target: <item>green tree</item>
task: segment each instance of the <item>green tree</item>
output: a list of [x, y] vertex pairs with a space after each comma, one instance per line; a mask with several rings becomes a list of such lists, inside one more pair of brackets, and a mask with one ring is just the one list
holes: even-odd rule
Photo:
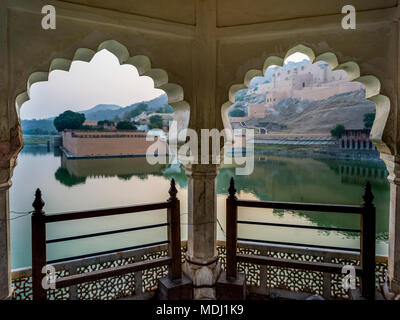
[[338, 139], [341, 138], [342, 135], [345, 130], [345, 129], [344, 125], [340, 124], [337, 124], [330, 132], [332, 136], [338, 138]]
[[64, 185], [71, 187], [80, 184], [84, 184], [86, 181], [86, 177], [78, 177], [73, 174], [69, 173], [68, 170], [62, 167], [59, 167], [55, 173], [55, 179], [57, 180]]
[[128, 121], [120, 121], [119, 123], [118, 121], [116, 128], [119, 130], [137, 130], [137, 127], [135, 125]]
[[372, 128], [373, 123], [375, 119], [375, 113], [368, 113], [364, 114], [363, 123], [364, 121], [364, 127], [368, 129]]
[[94, 126], [84, 125], [79, 129], [82, 129], [88, 131], [103, 131], [105, 130], [103, 126]]
[[157, 115], [152, 115], [154, 116], [151, 116], [149, 120], [150, 120], [149, 128], [152, 129], [162, 129], [163, 127], [163, 120], [161, 116]]
[[243, 110], [239, 109], [235, 109], [229, 113], [229, 116], [232, 117], [242, 117], [246, 116], [246, 114]]
[[67, 110], [55, 118], [53, 122], [56, 129], [60, 132], [65, 130], [66, 129], [77, 129], [82, 128], [82, 126], [85, 120], [85, 115], [80, 113], [74, 112], [70, 110]]

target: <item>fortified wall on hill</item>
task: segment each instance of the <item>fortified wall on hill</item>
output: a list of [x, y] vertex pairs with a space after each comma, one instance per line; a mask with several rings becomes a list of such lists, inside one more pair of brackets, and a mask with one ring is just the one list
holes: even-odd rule
[[301, 100], [316, 101], [324, 100], [336, 95], [356, 91], [363, 89], [363, 84], [356, 82], [349, 82], [347, 75], [344, 71], [331, 71], [326, 63], [320, 62], [286, 70], [282, 68], [276, 68], [272, 75], [272, 82], [261, 84], [252, 89], [249, 89], [248, 94], [265, 94], [265, 104], [248, 104], [248, 114], [244, 117], [231, 117], [231, 122], [241, 122], [256, 118], [263, 118], [268, 117], [274, 111], [273, 107], [281, 101], [289, 98]]

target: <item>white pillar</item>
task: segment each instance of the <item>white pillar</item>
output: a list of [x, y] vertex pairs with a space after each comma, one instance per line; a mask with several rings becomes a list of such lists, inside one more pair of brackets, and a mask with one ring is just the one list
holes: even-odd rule
[[218, 169], [217, 165], [207, 165], [200, 164], [192, 166], [185, 171], [188, 178], [188, 238], [187, 245], [186, 262], [183, 268], [184, 273], [193, 281], [194, 291], [194, 299], [216, 299], [216, 294], [215, 285], [220, 273], [220, 265], [216, 248], [217, 226], [217, 201], [216, 178], [218, 174]]
[[10, 243], [10, 236], [9, 213], [9, 189], [11, 185], [11, 181], [5, 182], [7, 183], [0, 184], [0, 299], [6, 299], [10, 298], [12, 293], [11, 278], [11, 266]]
[[390, 285], [390, 290], [395, 293], [400, 293], [400, 157], [396, 156], [382, 155], [381, 157], [385, 163], [389, 173], [388, 179], [390, 183], [390, 206], [389, 229], [389, 240], [388, 263], [388, 274]]

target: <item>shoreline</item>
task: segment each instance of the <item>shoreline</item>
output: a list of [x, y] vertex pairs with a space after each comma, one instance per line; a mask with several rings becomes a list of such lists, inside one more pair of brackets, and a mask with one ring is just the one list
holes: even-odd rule
[[269, 150], [268, 149], [264, 150], [255, 148], [254, 151], [254, 155], [265, 156], [273, 156], [298, 157], [302, 157], [322, 159], [354, 160], [359, 161], [371, 161], [378, 162], [382, 161], [379, 156], [379, 152], [365, 152], [355, 151], [335, 150], [331, 150], [324, 148], [315, 150], [311, 148], [297, 147], [299, 148], [281, 148], [283, 149], [276, 148]]
[[[354, 151], [332, 148], [333, 147], [301, 146], [268, 144], [267, 144], [255, 144], [254, 149], [254, 156], [273, 156], [296, 157], [301, 157], [321, 159], [355, 160], [358, 161], [369, 161], [380, 162], [379, 151], [368, 151], [358, 150]], [[68, 159], [84, 159], [115, 158], [138, 157], [146, 157], [146, 154], [129, 154], [107, 155], [93, 155], [78, 156], [71, 153], [61, 146], [58, 147]], [[36, 146], [47, 147], [49, 141], [51, 147], [55, 147], [53, 141], [53, 136], [35, 136], [27, 136], [28, 140], [23, 142], [25, 146]], [[168, 154], [160, 154], [157, 156], [168, 156]]]

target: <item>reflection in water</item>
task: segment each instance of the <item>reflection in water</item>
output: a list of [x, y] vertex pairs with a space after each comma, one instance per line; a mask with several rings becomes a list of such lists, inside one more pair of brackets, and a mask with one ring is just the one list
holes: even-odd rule
[[[154, 166], [149, 165], [144, 157], [91, 159], [69, 159], [53, 150], [48, 151], [46, 146], [32, 146], [28, 145], [21, 152], [18, 165], [15, 170], [10, 196], [11, 211], [30, 211], [35, 188], [40, 187], [43, 191], [47, 213], [75, 210], [86, 210], [104, 207], [120, 206], [157, 201], [168, 198], [169, 180], [173, 177], [177, 182], [181, 202], [182, 224], [182, 236], [186, 238], [187, 200], [187, 179], [183, 169], [177, 166], [158, 165]], [[253, 175], [247, 176], [235, 176], [235, 168], [221, 168], [217, 182], [218, 218], [223, 230], [225, 223], [225, 200], [230, 177], [234, 175], [240, 199], [353, 204], [361, 204], [363, 187], [367, 179], [371, 182], [377, 210], [377, 238], [383, 241], [377, 243], [377, 252], [386, 253], [389, 204], [389, 189], [384, 164], [376, 161], [364, 161], [265, 156], [256, 159]], [[239, 228], [239, 237], [292, 242], [315, 243], [327, 245], [355, 247], [359, 245], [357, 235], [347, 233], [318, 231], [312, 232], [306, 230], [249, 226], [241, 226]], [[358, 228], [360, 222], [358, 216], [352, 215], [303, 212], [284, 212], [280, 210], [241, 208], [238, 213], [241, 219], [270, 222], [349, 228]], [[120, 236], [96, 238], [81, 244], [65, 243], [50, 246], [48, 250], [50, 259], [163, 240], [166, 231], [162, 229]], [[49, 226], [48, 237], [61, 237], [121, 228], [129, 225], [136, 226], [156, 223], [165, 218], [163, 212], [153, 214], [136, 214], [131, 217], [82, 221], [78, 224], [73, 222]], [[13, 268], [30, 265], [30, 220], [28, 216], [11, 222]], [[218, 238], [224, 240], [224, 232], [218, 228]]]
[[71, 173], [65, 168], [61, 167], [59, 167], [55, 173], [55, 177], [58, 181], [67, 186], [70, 187], [80, 184], [84, 184], [86, 181], [86, 177], [78, 177]]
[[166, 165], [159, 165], [161, 164], [152, 165], [148, 164], [145, 157], [129, 157], [117, 158], [69, 159], [63, 154], [61, 158], [61, 165], [57, 170], [54, 177], [61, 183], [67, 186], [73, 186], [77, 184], [85, 183], [86, 178], [98, 178], [117, 177], [122, 180], [130, 180], [134, 175], [140, 179], [147, 179], [148, 175], [162, 176], [163, 170], [166, 170]]
[[48, 154], [53, 153], [54, 157], [58, 157], [62, 154], [61, 153], [60, 149], [56, 148], [50, 147], [44, 144], [26, 144], [21, 152], [22, 153], [29, 154], [35, 156], [45, 155]]
[[[370, 180], [375, 198], [374, 202], [377, 210], [377, 239], [387, 239], [389, 194], [389, 189], [385, 167], [383, 163], [375, 161], [333, 160], [334, 159], [316, 160], [309, 158], [296, 158], [268, 156], [259, 158], [255, 162], [255, 168], [252, 176], [235, 176], [235, 188], [240, 192], [255, 195], [257, 199], [265, 201], [279, 201], [348, 204], [361, 204], [364, 185]], [[359, 216], [355, 215], [335, 214], [298, 211], [295, 214], [306, 218], [314, 224], [321, 226], [352, 228], [358, 229], [360, 225]], [[218, 192], [223, 193], [229, 183], [229, 179], [234, 173], [234, 169], [221, 170], [218, 182]], [[276, 215], [282, 212], [275, 210]]]
[[[260, 200], [271, 201], [311, 202], [353, 204], [361, 204], [363, 187], [367, 180], [372, 183], [377, 211], [377, 236], [381, 239], [387, 239], [388, 217], [386, 213], [388, 196], [387, 191], [387, 173], [384, 165], [379, 162], [365, 162], [349, 160], [316, 160], [309, 158], [290, 158], [269, 156], [256, 159], [254, 173], [250, 176], [235, 176], [237, 192], [245, 192], [255, 196]], [[175, 178], [181, 187], [187, 187], [187, 180], [183, 169], [168, 170], [166, 165], [149, 165], [144, 157], [132, 158], [86, 159], [68, 159], [62, 155], [62, 165], [55, 174], [56, 179], [68, 187], [85, 182], [88, 177], [104, 178], [115, 176], [122, 180], [129, 180], [134, 176], [140, 179], [147, 179], [149, 175], [158, 176], [163, 176], [168, 179]], [[292, 213], [306, 218], [310, 221], [319, 226], [350, 228], [358, 229], [360, 221], [358, 215], [330, 214], [323, 214], [314, 212], [298, 211]], [[225, 194], [230, 178], [235, 173], [234, 168], [221, 169], [218, 179], [218, 194]], [[282, 210], [273, 210], [275, 215], [282, 216]]]
[[162, 176], [170, 180], [174, 178], [177, 184], [182, 188], [187, 187], [187, 179], [184, 171], [180, 166], [160, 164], [152, 165], [148, 164], [145, 157], [104, 158], [82, 159], [69, 159], [63, 154], [61, 158], [61, 165], [55, 173], [55, 178], [64, 185], [69, 187], [86, 182], [86, 178], [98, 178], [117, 177], [122, 180], [130, 180], [133, 176], [143, 180], [148, 179], [149, 176]]

